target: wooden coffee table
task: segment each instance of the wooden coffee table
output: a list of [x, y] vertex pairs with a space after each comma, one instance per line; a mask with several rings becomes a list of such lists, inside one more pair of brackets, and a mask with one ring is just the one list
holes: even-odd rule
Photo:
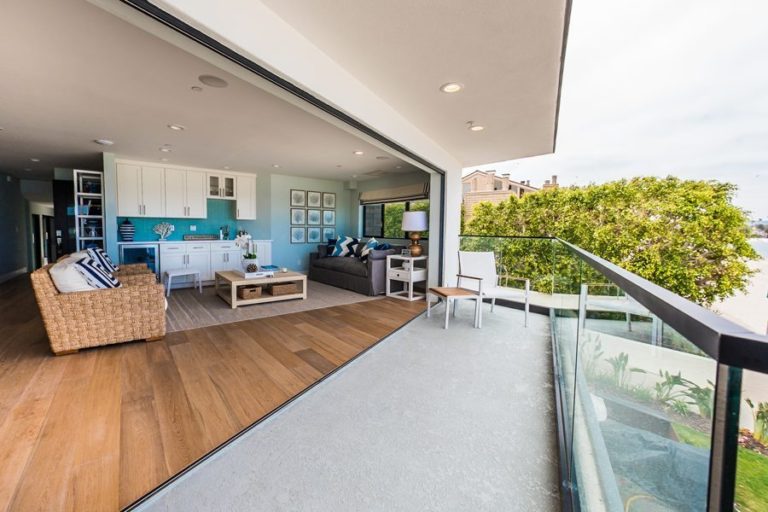
[[[296, 299], [307, 299], [307, 276], [296, 272], [275, 272], [274, 277], [254, 278], [246, 278], [236, 272], [231, 271], [215, 272], [215, 289], [218, 295], [234, 309], [239, 306]], [[264, 287], [282, 283], [296, 283], [297, 293], [273, 296], [262, 293], [262, 296], [250, 299], [240, 299], [237, 294], [237, 287], [255, 285]]]

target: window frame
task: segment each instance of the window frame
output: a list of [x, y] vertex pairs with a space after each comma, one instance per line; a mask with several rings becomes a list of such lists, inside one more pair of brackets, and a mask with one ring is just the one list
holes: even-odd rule
[[[384, 201], [380, 203], [365, 204], [360, 206], [363, 208], [362, 217], [362, 229], [363, 237], [371, 237], [395, 240], [409, 240], [407, 232], [403, 232], [403, 237], [384, 237], [385, 217], [385, 204], [404, 203], [404, 212], [410, 211], [411, 202], [428, 201], [429, 203], [429, 198], [423, 198], [421, 199], [417, 199], [404, 201], [400, 200]], [[365, 208], [370, 207], [375, 207], [377, 206], [381, 207], [381, 230], [379, 234], [370, 234], [367, 229], [366, 220]], [[429, 240], [429, 237], [422, 237], [421, 240]]]

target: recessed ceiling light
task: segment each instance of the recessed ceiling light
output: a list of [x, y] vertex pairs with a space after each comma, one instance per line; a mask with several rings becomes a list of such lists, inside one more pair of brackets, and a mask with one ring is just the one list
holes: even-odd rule
[[443, 84], [440, 88], [440, 90], [445, 93], [454, 93], [458, 92], [462, 90], [464, 86], [462, 84], [455, 82], [450, 82]]
[[272, 164], [272, 167], [274, 168], [278, 168], [281, 166], [278, 164]]
[[173, 124], [168, 124], [167, 127], [172, 130], [177, 131], [181, 131], [185, 130], [185, 127], [183, 125]]
[[200, 75], [198, 78], [200, 82], [208, 86], [216, 88], [224, 88], [228, 86], [228, 83], [223, 79], [213, 75]]
[[24, 170], [28, 172], [32, 171], [32, 169], [30, 168], [25, 168]]
[[98, 143], [97, 144], [106, 146], [110, 146], [114, 144], [114, 141], [107, 139], [96, 139], [92, 142]]
[[194, 86], [190, 87], [190, 90], [194, 92], [202, 92], [203, 90], [203, 88], [199, 86]]
[[40, 162], [40, 159], [38, 158], [30, 158], [30, 161], [35, 163]]
[[484, 126], [475, 124], [473, 121], [469, 121], [468, 123], [467, 121], [467, 128], [471, 131], [478, 132], [484, 130], [485, 128]]
[[351, 178], [356, 178], [359, 176], [355, 174], [351, 176], [353, 177]]
[[364, 155], [364, 152], [360, 150], [357, 150], [353, 152], [353, 154], [359, 156]]
[[166, 153], [168, 153], [172, 152], [172, 148], [170, 146], [166, 145], [163, 146], [159, 148], [159, 151]]
[[170, 160], [167, 158], [161, 158], [161, 161], [166, 162]]
[[397, 169], [401, 169], [403, 167], [401, 165], [397, 165], [396, 167]]
[[230, 166], [223, 166], [223, 169], [228, 170], [230, 169]]

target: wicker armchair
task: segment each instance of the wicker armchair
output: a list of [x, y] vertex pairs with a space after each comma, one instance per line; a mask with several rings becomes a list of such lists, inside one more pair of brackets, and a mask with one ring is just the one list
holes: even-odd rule
[[166, 331], [165, 302], [163, 286], [157, 283], [153, 274], [140, 274], [120, 277], [123, 287], [119, 288], [61, 294], [55, 287], [49, 273], [50, 264], [30, 274], [33, 288], [52, 350], [57, 356], [76, 352], [80, 349], [137, 340], [155, 341], [162, 338]]
[[125, 276], [140, 275], [144, 274], [149, 275], [154, 275], [151, 269], [150, 270], [146, 263], [137, 263], [135, 264], [126, 264], [120, 265], [120, 270], [114, 273], [115, 277], [122, 281]]

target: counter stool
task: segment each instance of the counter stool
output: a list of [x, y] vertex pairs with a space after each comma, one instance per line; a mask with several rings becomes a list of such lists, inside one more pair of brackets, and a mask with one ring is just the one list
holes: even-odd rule
[[195, 280], [195, 285], [199, 290], [202, 295], [202, 284], [200, 272], [199, 270], [187, 269], [170, 269], [163, 272], [166, 283], [166, 296], [169, 297], [171, 292], [172, 282], [173, 277], [179, 277], [194, 276]]

